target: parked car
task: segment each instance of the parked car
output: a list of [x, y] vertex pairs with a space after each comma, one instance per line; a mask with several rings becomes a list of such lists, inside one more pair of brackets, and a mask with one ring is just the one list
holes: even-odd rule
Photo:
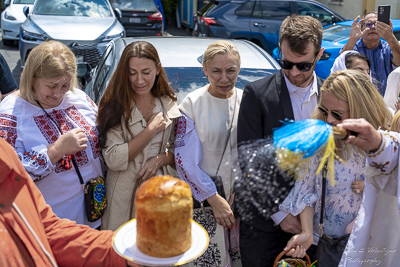
[[121, 12], [117, 9], [113, 10], [111, 5], [108, 0], [37, 0], [36, 1], [28, 17], [29, 8], [24, 9], [28, 19], [21, 25], [20, 33], [19, 48], [22, 68], [30, 51], [39, 44], [47, 40], [57, 40], [62, 42], [69, 46], [76, 56], [79, 62], [87, 62], [93, 67], [97, 66], [98, 61], [109, 41], [118, 37], [125, 36], [125, 30], [118, 20], [115, 14], [121, 19]]
[[24, 15], [23, 8], [26, 6], [31, 9], [35, 1], [36, 0], [10, 0], [5, 10], [1, 14], [1, 25], [2, 41], [5, 46], [11, 46], [19, 40], [19, 36], [20, 28], [21, 24], [26, 20], [26, 16]]
[[[134, 41], [147, 41], [153, 44], [159, 53], [161, 63], [165, 70], [170, 82], [171, 86], [176, 90], [179, 103], [188, 93], [209, 83], [203, 71], [201, 63], [202, 56], [209, 44], [221, 39], [209, 38], [181, 37], [165, 37], [118, 38], [109, 43], [97, 67], [90, 72], [91, 80], [85, 88], [85, 92], [93, 99], [95, 103], [98, 103], [117, 65], [125, 46]], [[278, 63], [265, 51], [253, 43], [245, 40], [230, 40], [238, 48], [241, 58], [241, 68], [236, 86], [243, 89], [247, 83], [271, 75], [280, 69]]]
[[[330, 74], [330, 70], [332, 67], [335, 60], [339, 55], [339, 53], [342, 48], [347, 42], [350, 35], [351, 26], [354, 20], [349, 20], [347, 21], [341, 22], [324, 27], [323, 32], [322, 47], [326, 47], [325, 48], [323, 55], [320, 60], [316, 64], [315, 70], [317, 75], [325, 80]], [[400, 39], [400, 19], [392, 19], [393, 29], [394, 34], [398, 41]], [[279, 51], [277, 47], [273, 52], [274, 59], [276, 59]]]
[[279, 31], [282, 21], [288, 16], [292, 14], [310, 15], [316, 18], [321, 22], [323, 26], [345, 20], [344, 18], [327, 7], [320, 3], [313, 0], [253, 0], [243, 1], [213, 0], [194, 15], [194, 26], [192, 35], [202, 37], [214, 37], [238, 39], [246, 39], [254, 42], [265, 49], [269, 54], [278, 45]]
[[126, 36], [161, 36], [163, 33], [163, 18], [161, 13], [153, 0], [109, 0], [114, 8], [118, 8], [122, 13], [122, 18], [120, 21], [124, 27], [126, 32]]

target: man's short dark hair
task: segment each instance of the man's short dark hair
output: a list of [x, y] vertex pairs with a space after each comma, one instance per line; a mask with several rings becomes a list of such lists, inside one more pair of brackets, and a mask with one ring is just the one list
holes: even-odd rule
[[345, 63], [346, 69], [349, 69], [352, 64], [355, 58], [356, 59], [361, 59], [367, 62], [369, 69], [371, 69], [371, 66], [370, 61], [366, 55], [365, 57], [365, 55], [355, 51], [356, 52], [350, 52], [345, 55]]
[[286, 17], [281, 26], [279, 34], [279, 44], [281, 45], [284, 39], [288, 42], [290, 49], [294, 52], [298, 54], [303, 55], [307, 54], [306, 50], [307, 46], [310, 41], [314, 46], [316, 52], [320, 50], [322, 41], [322, 26], [320, 22], [316, 19], [310, 16], [294, 15]]

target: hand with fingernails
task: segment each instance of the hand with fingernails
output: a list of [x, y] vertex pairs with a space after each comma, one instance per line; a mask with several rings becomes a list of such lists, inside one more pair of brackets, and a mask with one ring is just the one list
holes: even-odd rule
[[284, 249], [286, 251], [287, 251], [286, 255], [291, 256], [297, 258], [301, 258], [305, 257], [307, 249], [312, 245], [313, 241], [313, 233], [311, 232], [303, 232], [303, 233], [296, 235], [293, 236], [289, 241]]
[[216, 222], [226, 228], [233, 229], [231, 228], [236, 227], [236, 220], [230, 206], [228, 202], [217, 193], [207, 199], [207, 203], [208, 202], [212, 208], [212, 209]]

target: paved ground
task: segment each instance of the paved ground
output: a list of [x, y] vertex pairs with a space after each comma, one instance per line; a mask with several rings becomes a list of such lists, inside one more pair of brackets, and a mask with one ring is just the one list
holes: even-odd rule
[[[0, 52], [3, 56], [7, 62], [13, 74], [13, 75], [19, 85], [21, 70], [21, 68], [19, 50], [18, 46], [4, 46], [2, 42], [1, 41], [1, 31], [0, 34]], [[182, 27], [180, 28], [175, 27], [177, 26], [172, 25], [168, 25], [164, 33], [165, 35], [180, 36], [190, 36], [191, 34], [191, 30]]]

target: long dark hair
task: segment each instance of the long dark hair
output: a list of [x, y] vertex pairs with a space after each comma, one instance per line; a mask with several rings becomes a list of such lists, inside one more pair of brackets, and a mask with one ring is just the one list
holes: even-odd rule
[[177, 100], [176, 96], [172, 88], [171, 88], [166, 74], [160, 63], [159, 54], [153, 45], [144, 41], [137, 41], [126, 46], [122, 54], [116, 69], [112, 76], [108, 85], [99, 103], [97, 121], [99, 133], [99, 144], [101, 148], [104, 148], [106, 143], [106, 135], [109, 129], [119, 126], [124, 123], [129, 131], [128, 123], [131, 118], [132, 101], [136, 101], [136, 97], [129, 80], [129, 61], [131, 57], [146, 58], [155, 62], [156, 66], [160, 64], [160, 69], [153, 86], [151, 90], [151, 94], [158, 99], [162, 96], [169, 96], [173, 101]]

